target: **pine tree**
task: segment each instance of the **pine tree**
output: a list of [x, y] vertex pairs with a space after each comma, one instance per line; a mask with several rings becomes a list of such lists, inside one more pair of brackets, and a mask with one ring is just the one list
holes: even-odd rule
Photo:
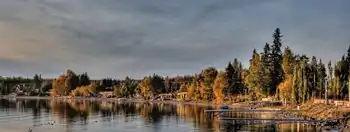
[[166, 94], [167, 93], [171, 92], [170, 93], [173, 91], [171, 89], [172, 85], [172, 81], [171, 80], [167, 75], [164, 80], [165, 90]]
[[[281, 53], [282, 39], [281, 41], [282, 36], [279, 28], [277, 28], [274, 33], [273, 36], [273, 41], [271, 53], [271, 59], [272, 57], [271, 64], [271, 77], [272, 83], [271, 87], [270, 94], [274, 94], [275, 93], [277, 89], [276, 88], [279, 83], [283, 80], [283, 70], [281, 65], [282, 63], [282, 51]], [[277, 96], [278, 98], [278, 95]]]
[[300, 60], [297, 60], [296, 64], [293, 70], [292, 88], [292, 99], [293, 103], [300, 103], [300, 87], [301, 89], [300, 85], [300, 81], [301, 83], [300, 78], [301, 78], [300, 73], [300, 68], [299, 63], [298, 61]]
[[301, 58], [300, 69], [301, 67], [302, 77], [302, 88], [301, 92], [302, 102], [305, 103], [309, 98], [309, 96], [308, 92], [309, 94], [308, 78], [309, 70], [308, 63], [308, 59], [304, 54]]
[[270, 45], [267, 43], [266, 43], [264, 48], [264, 52], [262, 53], [261, 54], [261, 61], [260, 72], [262, 79], [261, 77], [262, 87], [262, 91], [264, 95], [269, 95], [271, 93], [270, 89], [272, 86], [272, 74], [271, 67], [272, 69], [271, 61], [272, 63], [271, 52]]
[[348, 91], [347, 85], [348, 81], [348, 73], [349, 69], [347, 61], [345, 57], [345, 55], [343, 55], [341, 59], [338, 63], [339, 63], [340, 77], [340, 96], [343, 100], [344, 99], [346, 95], [347, 97]]
[[317, 73], [318, 73], [317, 68], [317, 60], [315, 56], [313, 56], [311, 60], [310, 67], [310, 75], [311, 73], [310, 77], [311, 87], [310, 86], [311, 97], [315, 98], [317, 91], [316, 86], [317, 88], [317, 80], [318, 80], [317, 76], [318, 78]]
[[295, 60], [294, 56], [290, 48], [287, 46], [284, 51], [282, 64], [282, 68], [285, 75], [293, 75], [293, 71]]
[[203, 92], [201, 92], [203, 96], [202, 95], [203, 99], [203, 100], [207, 101], [211, 101], [213, 98], [213, 89], [212, 87], [216, 77], [218, 73], [218, 71], [213, 67], [209, 67], [205, 69], [204, 69], [201, 74], [201, 75], [203, 78], [201, 82], [201, 86], [202, 90], [201, 91]]
[[251, 60], [250, 61], [249, 73], [245, 79], [245, 83], [249, 89], [249, 92], [253, 98], [257, 97], [261, 97], [262, 95], [262, 90], [260, 69], [261, 64], [260, 61], [260, 57], [258, 53], [257, 53], [255, 49], [253, 51], [253, 55]]
[[334, 94], [335, 99], [339, 99], [340, 91], [340, 76], [339, 63], [336, 63], [334, 66], [334, 81], [333, 86], [334, 84], [333, 88]]
[[242, 81], [240, 75], [241, 77], [242, 68], [241, 63], [237, 60], [239, 59], [235, 58], [232, 64], [234, 69], [234, 72], [232, 78], [233, 83], [232, 85], [233, 89], [233, 93], [235, 94], [239, 94], [241, 92], [242, 88]]
[[325, 80], [327, 76], [326, 71], [325, 65], [323, 64], [321, 59], [320, 58], [319, 63], [317, 66], [318, 71], [317, 74], [318, 81], [317, 82], [317, 87], [318, 95], [316, 96], [320, 97], [324, 97], [325, 87]]
[[[334, 87], [333, 82], [333, 69], [331, 61], [329, 61], [328, 66], [328, 80], [327, 78], [328, 84], [327, 82], [328, 86], [328, 88], [327, 88], [329, 92], [329, 89], [333, 97], [335, 95], [335, 91], [333, 87]], [[327, 95], [329, 95], [328, 92]]]
[[229, 63], [225, 70], [226, 72], [226, 77], [228, 80], [227, 84], [224, 90], [224, 94], [227, 95], [232, 95], [234, 91], [233, 84], [234, 84], [233, 80], [235, 72], [235, 70], [230, 61]]

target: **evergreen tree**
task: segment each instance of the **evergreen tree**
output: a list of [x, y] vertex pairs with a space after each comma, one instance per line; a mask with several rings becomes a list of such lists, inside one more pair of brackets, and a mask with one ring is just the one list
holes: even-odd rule
[[281, 53], [282, 39], [281, 41], [282, 36], [279, 28], [277, 28], [274, 33], [273, 36], [273, 42], [271, 52], [271, 73], [271, 79], [272, 83], [271, 88], [269, 91], [270, 94], [274, 94], [276, 92], [276, 88], [279, 83], [283, 80], [283, 70], [281, 65], [282, 63], [282, 51]]
[[317, 66], [317, 72], [318, 70], [317, 75], [318, 80], [317, 83], [317, 91], [318, 95], [317, 96], [322, 98], [323, 96], [324, 98], [325, 86], [325, 82], [327, 75], [325, 65], [323, 64], [321, 59], [320, 58], [319, 63]]
[[[333, 97], [335, 95], [335, 91], [333, 87], [334, 87], [333, 82], [333, 69], [331, 61], [329, 61], [328, 66], [328, 80], [327, 78], [328, 84], [327, 82], [328, 86], [328, 90], [330, 90], [330, 92], [332, 95]], [[327, 95], [329, 95], [328, 92]]]
[[339, 93], [339, 85], [340, 87], [339, 82], [339, 77], [340, 75], [338, 65], [339, 64], [335, 63], [334, 68], [334, 74], [333, 87], [333, 91], [334, 95], [333, 93], [334, 99], [338, 99]]
[[296, 61], [295, 66], [293, 70], [292, 88], [292, 102], [295, 103], [300, 103], [300, 95], [301, 87], [300, 86], [301, 82], [301, 74], [300, 61], [298, 56], [296, 59]]
[[235, 70], [230, 61], [229, 63], [225, 70], [226, 72], [226, 78], [228, 79], [227, 81], [227, 85], [225, 86], [224, 93], [225, 95], [229, 95], [233, 94], [234, 90], [233, 89], [233, 82], [234, 84], [233, 80], [235, 72]]
[[282, 68], [285, 75], [293, 75], [293, 71], [295, 59], [293, 54], [290, 48], [287, 46], [284, 51], [282, 64]]
[[339, 64], [340, 76], [340, 96], [343, 100], [348, 94], [348, 90], [347, 86], [348, 80], [348, 73], [349, 69], [347, 61], [345, 57], [345, 55], [343, 55], [341, 59], [338, 63]]
[[311, 81], [310, 92], [312, 93], [308, 93], [312, 95], [310, 96], [314, 98], [316, 97], [317, 90], [316, 86], [317, 88], [317, 82], [318, 78], [317, 78], [318, 76], [317, 75], [318, 71], [316, 70], [318, 70], [317, 65], [317, 60], [315, 56], [313, 56], [311, 60], [310, 67], [310, 83]]
[[234, 94], [238, 94], [242, 93], [242, 88], [243, 90], [242, 83], [243, 83], [242, 80], [241, 76], [242, 72], [242, 66], [241, 62], [239, 62], [237, 58], [235, 58], [232, 65], [233, 65], [234, 71], [233, 78], [232, 76], [233, 86], [233, 92]]
[[260, 70], [261, 63], [260, 62], [260, 57], [258, 53], [257, 53], [255, 49], [253, 51], [253, 55], [251, 60], [250, 61], [249, 73], [245, 79], [245, 83], [247, 86], [249, 90], [249, 92], [253, 98], [259, 97], [263, 96], [262, 91], [261, 77]]
[[166, 92], [168, 93], [173, 91], [171, 89], [172, 84], [171, 80], [168, 76], [164, 79], [165, 91]]
[[264, 48], [264, 52], [262, 53], [261, 54], [261, 61], [260, 72], [262, 81], [261, 79], [262, 87], [262, 91], [264, 95], [267, 95], [271, 93], [272, 83], [272, 76], [271, 65], [272, 67], [271, 61], [272, 63], [271, 52], [270, 45], [267, 43], [266, 43]]
[[201, 92], [203, 96], [202, 95], [203, 99], [203, 100], [207, 101], [211, 101], [213, 98], [213, 89], [212, 87], [214, 83], [216, 77], [218, 73], [218, 71], [213, 67], [209, 67], [205, 69], [204, 69], [201, 74], [202, 78], [201, 85], [202, 92]]

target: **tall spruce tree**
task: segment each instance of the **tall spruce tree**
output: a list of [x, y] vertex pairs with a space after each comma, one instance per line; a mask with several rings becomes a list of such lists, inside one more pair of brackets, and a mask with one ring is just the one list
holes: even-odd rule
[[270, 90], [269, 91], [270, 94], [274, 94], [275, 93], [277, 89], [276, 88], [279, 83], [283, 80], [283, 70], [281, 65], [282, 63], [282, 54], [281, 50], [282, 42], [282, 35], [279, 28], [277, 28], [273, 34], [273, 42], [271, 52], [271, 72], [271, 76], [272, 86]]
[[313, 56], [311, 60], [310, 67], [310, 80], [311, 84], [310, 89], [311, 94], [310, 92], [312, 98], [315, 98], [316, 96], [317, 90], [316, 86], [317, 88], [317, 82], [318, 78], [317, 78], [318, 76], [317, 75], [318, 71], [316, 70], [318, 70], [317, 65], [317, 60], [315, 56]]
[[323, 64], [321, 59], [320, 59], [318, 64], [317, 67], [318, 70], [317, 75], [318, 80], [317, 81], [317, 97], [320, 97], [321, 98], [325, 96], [324, 93], [325, 95], [325, 82], [327, 75], [325, 65]]
[[249, 73], [245, 79], [245, 83], [247, 86], [249, 90], [250, 95], [253, 99], [253, 100], [262, 96], [261, 83], [260, 65], [261, 66], [260, 60], [260, 56], [256, 51], [254, 48], [252, 58], [250, 61]]
[[272, 81], [272, 74], [271, 68], [272, 65], [271, 50], [270, 46], [267, 42], [264, 47], [264, 50], [261, 54], [261, 60], [260, 73], [262, 78], [261, 79], [262, 87], [262, 91], [264, 95], [269, 95], [271, 93]]
[[349, 72], [348, 68], [347, 61], [345, 57], [345, 56], [344, 54], [339, 62], [338, 61], [340, 75], [339, 76], [340, 94], [341, 95], [339, 95], [341, 99], [344, 99], [348, 92], [347, 84], [348, 78], [348, 70]]
[[226, 95], [232, 95], [234, 91], [233, 88], [233, 79], [235, 71], [234, 67], [233, 67], [231, 62], [230, 61], [225, 70], [226, 73], [227, 83], [227, 84], [225, 88], [224, 89], [223, 93]]
[[232, 77], [233, 85], [232, 84], [233, 88], [233, 92], [234, 94], [238, 94], [242, 93], [242, 80], [241, 76], [242, 72], [242, 65], [240, 61], [239, 62], [237, 58], [235, 58], [232, 64], [234, 69], [234, 73]]
[[340, 72], [339, 63], [336, 63], [334, 66], [334, 74], [333, 87], [334, 99], [339, 99], [340, 93], [340, 86], [341, 88], [340, 82], [341, 84], [340, 79], [341, 72], [340, 74]]
[[283, 57], [282, 68], [285, 75], [293, 75], [293, 71], [295, 60], [294, 56], [290, 48], [287, 46], [284, 51]]
[[329, 61], [328, 66], [328, 78], [327, 81], [328, 81], [327, 85], [328, 83], [327, 88], [328, 90], [326, 91], [328, 91], [327, 95], [330, 95], [328, 93], [332, 93], [331, 94], [333, 97], [335, 92], [335, 91], [333, 87], [334, 87], [333, 84], [333, 69], [331, 61]]

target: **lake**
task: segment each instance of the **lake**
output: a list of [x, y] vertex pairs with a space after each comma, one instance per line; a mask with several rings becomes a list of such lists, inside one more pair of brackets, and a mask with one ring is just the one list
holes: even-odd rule
[[[0, 102], [0, 132], [28, 132], [31, 127], [32, 132], [120, 132], [206, 132], [218, 132], [235, 131], [231, 128], [227, 127], [226, 123], [206, 115], [204, 110], [213, 108], [205, 106], [186, 104], [143, 103], [128, 103], [101, 101], [90, 101], [86, 100], [82, 101], [44, 100], [8, 100], [2, 99]], [[312, 124], [290, 123], [281, 124], [270, 122], [252, 122], [245, 121], [241, 122], [237, 122], [236, 131], [258, 131], [262, 132], [279, 131], [291, 132], [316, 131], [316, 127]], [[268, 114], [233, 114], [232, 117], [268, 117], [274, 115]]]

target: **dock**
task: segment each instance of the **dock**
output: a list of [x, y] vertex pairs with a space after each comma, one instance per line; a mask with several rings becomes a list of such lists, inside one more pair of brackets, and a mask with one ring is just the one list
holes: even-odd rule
[[239, 113], [275, 113], [290, 112], [300, 112], [300, 110], [266, 110], [250, 109], [225, 109], [221, 110], [205, 110], [206, 113], [222, 113], [226, 112]]
[[350, 118], [350, 117], [335, 118], [327, 119], [318, 119], [312, 118], [296, 117], [286, 118], [282, 117], [270, 118], [256, 118], [252, 117], [246, 118], [238, 118], [227, 116], [225, 116], [225, 113], [229, 115], [233, 113], [277, 113], [275, 114], [287, 112], [288, 113], [296, 112], [300, 112], [300, 110], [274, 110], [244, 109], [220, 109], [218, 110], [204, 110], [206, 111], [204, 112], [213, 117], [217, 116], [219, 119], [234, 126], [236, 126], [238, 122], [248, 122], [253, 123], [264, 122], [268, 122], [281, 124], [286, 123], [311, 123], [316, 125], [317, 126], [333, 126], [344, 125]]
[[280, 118], [282, 119], [276, 118], [236, 118], [224, 117], [219, 118], [222, 120], [228, 120], [226, 121], [230, 120], [241, 121], [239, 120], [244, 121], [266, 121], [281, 122], [305, 122], [309, 123], [314, 122], [322, 122], [325, 120], [315, 120], [311, 119], [295, 118]]

